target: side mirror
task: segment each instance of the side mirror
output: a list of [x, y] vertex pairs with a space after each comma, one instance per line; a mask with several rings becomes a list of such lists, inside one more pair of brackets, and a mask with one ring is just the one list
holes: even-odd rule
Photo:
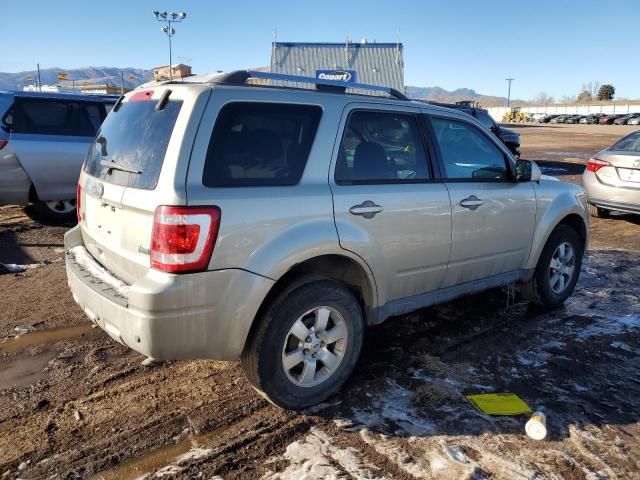
[[540, 169], [535, 162], [526, 160], [519, 159], [516, 163], [516, 181], [521, 182], [527, 182], [531, 181], [538, 182], [541, 177], [541, 173]]

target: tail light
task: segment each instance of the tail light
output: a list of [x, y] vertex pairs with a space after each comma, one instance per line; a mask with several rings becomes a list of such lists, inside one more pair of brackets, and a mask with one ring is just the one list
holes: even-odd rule
[[602, 160], [599, 159], [594, 157], [590, 159], [586, 166], [587, 170], [595, 173], [596, 172], [603, 167], [609, 166], [613, 166], [610, 162]]
[[212, 254], [220, 223], [221, 214], [218, 207], [185, 207], [161, 206], [156, 209], [154, 217], [150, 252], [151, 266], [156, 269], [172, 273], [182, 273], [202, 271], [207, 268]]
[[0, 140], [0, 150], [2, 150], [8, 143], [8, 141], [6, 140]]
[[77, 219], [78, 223], [80, 223], [82, 219], [81, 212], [81, 199], [82, 189], [80, 184], [79, 182], [77, 186], [76, 203], [76, 207]]

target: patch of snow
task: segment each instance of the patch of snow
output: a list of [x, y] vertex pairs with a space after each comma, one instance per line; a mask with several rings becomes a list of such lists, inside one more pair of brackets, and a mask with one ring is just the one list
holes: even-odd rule
[[518, 353], [516, 356], [517, 361], [521, 364], [527, 366], [535, 367], [539, 367], [545, 364], [547, 360], [551, 357], [551, 354], [545, 351], [539, 352], [534, 352], [528, 351], [524, 353]]
[[444, 451], [452, 460], [462, 464], [469, 464], [471, 463], [469, 459], [459, 447], [455, 446], [450, 446], [443, 443], [441, 445]]
[[10, 273], [20, 273], [28, 269], [33, 269], [38, 267], [42, 265], [40, 264], [26, 264], [22, 265], [18, 264], [6, 264], [0, 263], [0, 267], [2, 267], [8, 271]]
[[625, 343], [620, 341], [613, 341], [615, 342], [611, 342], [610, 346], [613, 348], [616, 348], [624, 350], [630, 352], [634, 352], [634, 350], [632, 347]]
[[366, 427], [374, 429], [393, 429], [395, 434], [405, 435], [420, 436], [433, 433], [435, 429], [434, 424], [421, 416], [415, 409], [412, 403], [412, 392], [389, 379], [387, 382], [388, 386], [384, 393], [375, 397], [369, 408], [363, 409], [358, 408], [353, 410], [355, 420]]
[[573, 388], [578, 392], [586, 392], [590, 390], [588, 388], [576, 383], [577, 384], [573, 384]]
[[[342, 472], [333, 465], [337, 464], [353, 478], [357, 480], [376, 479], [370, 469], [364, 467], [354, 448], [343, 448], [335, 445], [332, 438], [324, 432], [316, 428], [311, 428], [310, 433], [302, 440], [295, 441], [288, 446], [283, 456], [289, 463], [285, 471], [277, 473], [271, 473], [262, 478], [277, 480], [291, 480], [338, 479], [343, 477]], [[377, 477], [383, 479], [389, 477]]]
[[375, 434], [364, 428], [360, 433], [362, 440], [369, 445], [379, 454], [387, 458], [401, 469], [413, 476], [417, 478], [429, 478], [429, 465], [419, 459], [412, 458], [399, 444], [385, 435]]
[[97, 262], [93, 258], [86, 249], [86, 248], [80, 245], [69, 249], [70, 253], [74, 256], [75, 261], [91, 275], [100, 281], [108, 285], [118, 292], [121, 296], [127, 296], [130, 286], [120, 280], [114, 276]]

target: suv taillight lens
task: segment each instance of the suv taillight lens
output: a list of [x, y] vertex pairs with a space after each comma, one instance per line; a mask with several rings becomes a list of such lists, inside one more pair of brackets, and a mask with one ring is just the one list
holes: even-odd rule
[[586, 167], [587, 169], [588, 170], [595, 173], [596, 172], [601, 168], [607, 166], [613, 166], [610, 162], [598, 159], [599, 158], [591, 158], [588, 163]]
[[81, 199], [82, 189], [80, 184], [79, 182], [77, 186], [76, 205], [77, 220], [79, 224], [80, 223], [82, 219], [81, 214]]
[[8, 143], [8, 141], [6, 140], [0, 140], [0, 150], [2, 150]]
[[221, 214], [218, 207], [186, 207], [160, 206], [155, 210], [150, 252], [151, 266], [156, 269], [172, 273], [182, 273], [206, 270], [213, 251], [220, 223]]

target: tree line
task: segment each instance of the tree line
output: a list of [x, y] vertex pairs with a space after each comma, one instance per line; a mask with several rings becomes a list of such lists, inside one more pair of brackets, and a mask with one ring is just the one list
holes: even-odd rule
[[575, 96], [563, 96], [557, 103], [555, 98], [545, 92], [541, 92], [532, 99], [530, 103], [540, 105], [544, 104], [563, 103], [587, 103], [595, 100], [602, 101], [613, 100], [615, 93], [615, 87], [610, 84], [601, 84], [597, 81], [592, 81], [582, 85], [580, 93]]

